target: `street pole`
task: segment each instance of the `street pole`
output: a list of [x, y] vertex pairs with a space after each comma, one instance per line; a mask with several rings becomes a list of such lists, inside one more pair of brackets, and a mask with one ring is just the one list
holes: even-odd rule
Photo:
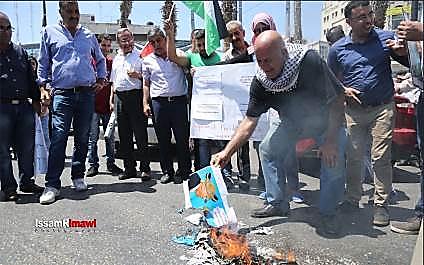
[[44, 0], [42, 1], [43, 5], [43, 16], [42, 23], [42, 27], [45, 27], [47, 25], [46, 10], [46, 1]]
[[238, 13], [239, 19], [238, 19], [241, 24], [242, 24], [242, 1], [240, 1], [242, 0], [238, 1], [238, 9], [239, 9]]
[[411, 3], [411, 20], [413, 21], [417, 21], [418, 19], [418, 1], [416, 0], [412, 0]]

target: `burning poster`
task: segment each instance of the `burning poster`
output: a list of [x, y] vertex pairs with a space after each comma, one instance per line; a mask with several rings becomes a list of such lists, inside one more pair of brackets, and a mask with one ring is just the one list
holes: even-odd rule
[[230, 224], [237, 224], [237, 222], [234, 209], [229, 207], [227, 199], [228, 192], [227, 190], [219, 168], [208, 166], [190, 175], [190, 178], [183, 183], [185, 198], [185, 209], [192, 208], [201, 209], [206, 212], [206, 220], [208, 224], [214, 227], [218, 227]]

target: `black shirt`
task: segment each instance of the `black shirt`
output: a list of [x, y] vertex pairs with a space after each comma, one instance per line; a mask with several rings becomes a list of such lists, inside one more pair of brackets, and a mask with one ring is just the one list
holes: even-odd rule
[[288, 122], [294, 126], [299, 136], [308, 137], [321, 135], [327, 129], [329, 117], [329, 108], [331, 103], [339, 94], [344, 93], [343, 87], [329, 69], [324, 61], [320, 57], [316, 51], [309, 50], [301, 61], [297, 84], [295, 88], [289, 92], [275, 92], [265, 91], [265, 89], [256, 77], [252, 80], [250, 91], [250, 96], [248, 109], [246, 115], [250, 117], [258, 117], [270, 108], [277, 110], [281, 119]]
[[40, 99], [40, 92], [37, 85], [35, 75], [33, 74], [32, 67], [29, 61], [27, 53], [21, 46], [11, 43], [9, 47], [6, 51], [0, 53], [0, 98], [7, 99], [23, 99], [30, 98], [38, 100]]

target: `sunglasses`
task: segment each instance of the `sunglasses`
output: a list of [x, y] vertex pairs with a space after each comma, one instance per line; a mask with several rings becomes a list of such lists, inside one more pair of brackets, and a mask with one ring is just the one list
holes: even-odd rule
[[5, 26], [0, 25], [0, 31], [13, 31], [14, 29], [11, 25]]

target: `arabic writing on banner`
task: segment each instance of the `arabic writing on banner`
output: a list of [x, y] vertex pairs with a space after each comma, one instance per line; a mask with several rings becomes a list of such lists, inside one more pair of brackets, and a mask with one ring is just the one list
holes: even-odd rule
[[[222, 140], [230, 140], [235, 131], [244, 117], [248, 106], [250, 85], [255, 73], [255, 63], [244, 63], [242, 64], [236, 64], [209, 66], [197, 68], [193, 78], [193, 87], [191, 103], [191, 107], [190, 138], [196, 138]], [[259, 141], [262, 140], [269, 128], [269, 113], [261, 115], [257, 127], [251, 137], [251, 140]]]

